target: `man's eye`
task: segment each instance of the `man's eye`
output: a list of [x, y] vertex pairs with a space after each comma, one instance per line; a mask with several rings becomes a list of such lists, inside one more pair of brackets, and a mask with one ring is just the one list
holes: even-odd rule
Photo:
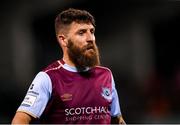
[[91, 31], [92, 34], [96, 33], [94, 32], [96, 31]]
[[83, 33], [85, 32], [81, 31], [77, 34], [82, 35], [83, 35]]
[[94, 34], [95, 32], [95, 30], [91, 30], [91, 33]]

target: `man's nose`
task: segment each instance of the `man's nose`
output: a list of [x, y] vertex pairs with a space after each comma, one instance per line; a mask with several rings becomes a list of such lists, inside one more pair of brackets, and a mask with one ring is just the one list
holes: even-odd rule
[[87, 40], [85, 40], [89, 43], [93, 43], [93, 42], [95, 39], [94, 34], [90, 33], [88, 33], [87, 36]]

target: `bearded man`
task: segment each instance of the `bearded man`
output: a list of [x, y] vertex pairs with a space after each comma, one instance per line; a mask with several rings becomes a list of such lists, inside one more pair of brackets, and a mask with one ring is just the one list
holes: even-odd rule
[[54, 124], [108, 124], [113, 123], [120, 124], [125, 124], [121, 113], [118, 96], [115, 86], [113, 76], [110, 69], [100, 66], [99, 52], [96, 44], [95, 37], [95, 21], [93, 16], [88, 12], [84, 10], [70, 8], [63, 11], [56, 17], [55, 22], [55, 28], [57, 40], [62, 49], [63, 53], [63, 58], [54, 62], [38, 73], [31, 84], [23, 101], [19, 107], [12, 121], [12, 124], [29, 124], [35, 120], [39, 123]]

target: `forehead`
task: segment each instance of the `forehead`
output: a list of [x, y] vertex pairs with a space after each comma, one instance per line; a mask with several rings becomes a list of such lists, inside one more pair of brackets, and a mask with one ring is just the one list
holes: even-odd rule
[[72, 24], [70, 26], [70, 30], [68, 31], [73, 32], [75, 32], [82, 29], [91, 30], [89, 29], [94, 29], [94, 26], [90, 23], [82, 23], [72, 22]]

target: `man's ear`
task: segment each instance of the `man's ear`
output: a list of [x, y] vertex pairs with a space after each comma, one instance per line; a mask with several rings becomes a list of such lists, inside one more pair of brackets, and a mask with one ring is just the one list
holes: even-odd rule
[[58, 41], [60, 42], [61, 46], [62, 46], [66, 47], [68, 43], [68, 42], [65, 36], [63, 35], [58, 35]]

